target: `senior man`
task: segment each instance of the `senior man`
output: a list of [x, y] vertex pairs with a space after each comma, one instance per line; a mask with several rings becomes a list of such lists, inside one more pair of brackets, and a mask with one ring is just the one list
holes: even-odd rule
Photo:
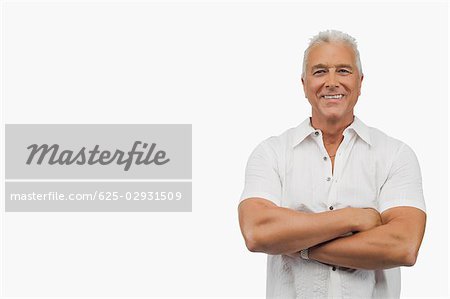
[[372, 127], [368, 127], [354, 115], [354, 108], [360, 94], [363, 75], [358, 49], [354, 38], [340, 31], [328, 30], [314, 36], [304, 54], [302, 80], [305, 95], [312, 107], [312, 115], [295, 128], [290, 129], [278, 136], [268, 138], [258, 145], [249, 158], [246, 169], [245, 186], [239, 203], [239, 223], [248, 249], [253, 252], [263, 252], [268, 254], [266, 296], [271, 298], [400, 298], [400, 266], [411, 266], [415, 264], [424, 233], [426, 218], [420, 170], [417, 158], [409, 146]]

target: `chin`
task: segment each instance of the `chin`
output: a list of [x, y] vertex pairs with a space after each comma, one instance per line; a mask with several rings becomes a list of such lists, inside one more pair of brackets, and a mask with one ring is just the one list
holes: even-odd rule
[[322, 114], [324, 115], [325, 119], [332, 121], [337, 121], [343, 118], [344, 116], [344, 114], [343, 113], [339, 113], [326, 111], [326, 112]]

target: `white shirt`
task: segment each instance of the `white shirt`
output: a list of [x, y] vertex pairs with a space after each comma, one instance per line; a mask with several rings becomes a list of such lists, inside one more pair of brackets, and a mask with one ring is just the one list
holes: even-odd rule
[[[323, 143], [322, 132], [311, 127], [309, 118], [295, 128], [290, 129], [278, 136], [270, 137], [258, 145], [249, 158], [246, 169], [244, 190], [239, 200], [255, 197], [267, 199], [279, 206], [296, 210], [315, 213], [348, 207], [367, 208], [375, 208], [381, 213], [390, 208], [400, 206], [411, 206], [425, 211], [420, 169], [417, 158], [410, 147], [374, 128], [368, 127], [355, 116], [353, 123], [343, 131], [344, 138], [337, 151], [334, 164], [333, 175], [331, 161]], [[313, 261], [281, 255], [268, 255], [266, 296], [272, 298], [400, 298], [400, 268], [384, 270], [347, 270], [329, 266]]]

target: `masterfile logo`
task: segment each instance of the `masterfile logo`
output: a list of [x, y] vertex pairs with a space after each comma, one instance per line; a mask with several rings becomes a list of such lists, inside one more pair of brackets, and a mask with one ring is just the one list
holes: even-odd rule
[[5, 138], [6, 169], [5, 208], [6, 212], [19, 211], [176, 211], [191, 211], [192, 203], [192, 126], [188, 124], [148, 125], [103, 125], [47, 124], [43, 125], [7, 124]]
[[[70, 165], [75, 163], [78, 165], [93, 165], [97, 163], [105, 165], [115, 162], [119, 165], [125, 164], [124, 170], [128, 171], [133, 163], [134, 157], [135, 155], [136, 159], [134, 163], [138, 165], [143, 164], [148, 165], [153, 163], [156, 165], [162, 165], [170, 161], [170, 159], [165, 159], [166, 155], [165, 151], [159, 150], [154, 154], [156, 144], [152, 143], [149, 148], [148, 144], [140, 141], [135, 141], [130, 152], [125, 152], [117, 149], [113, 153], [107, 150], [103, 151], [99, 150], [99, 144], [95, 145], [94, 149], [86, 151], [86, 147], [82, 147], [77, 153], [71, 150], [62, 150], [60, 153], [60, 147], [57, 143], [50, 146], [46, 144], [41, 145], [33, 144], [26, 148], [31, 150], [26, 164], [31, 165], [36, 155], [39, 154], [36, 163], [40, 166], [47, 157], [47, 163], [51, 165], [57, 164], [64, 165]], [[137, 150], [140, 145], [146, 152]]]
[[99, 124], [95, 125], [79, 124], [37, 124], [6, 124], [6, 179], [163, 179], [192, 179], [192, 126], [188, 124], [147, 124], [143, 125], [127, 124], [122, 125], [114, 124]]

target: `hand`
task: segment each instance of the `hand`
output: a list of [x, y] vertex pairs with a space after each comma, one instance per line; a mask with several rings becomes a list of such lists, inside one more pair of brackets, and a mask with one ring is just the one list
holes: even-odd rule
[[352, 230], [357, 232], [369, 230], [382, 224], [381, 214], [376, 210], [372, 208], [351, 208], [351, 218], [354, 224]]

